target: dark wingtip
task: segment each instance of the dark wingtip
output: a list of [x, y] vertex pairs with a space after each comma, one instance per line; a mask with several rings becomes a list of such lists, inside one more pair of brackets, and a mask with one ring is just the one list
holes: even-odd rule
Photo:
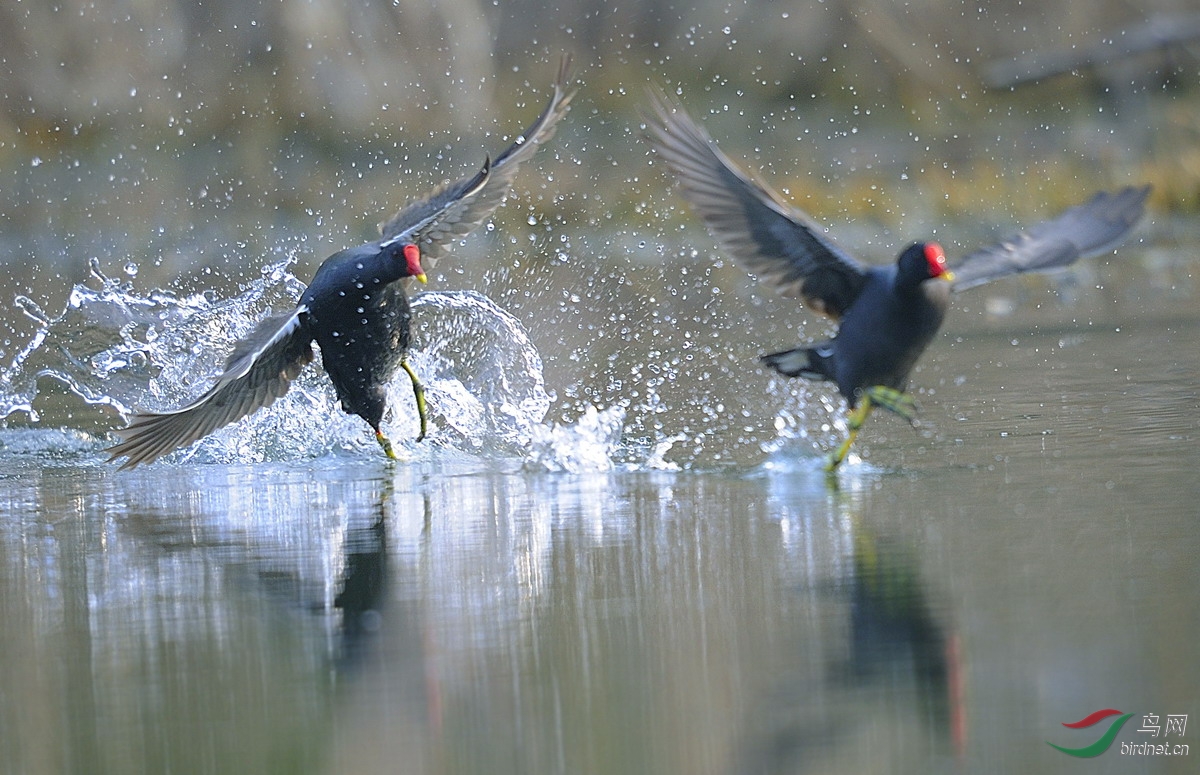
[[578, 90], [572, 87], [571, 81], [572, 77], [571, 70], [573, 58], [569, 52], [565, 52], [562, 56], [556, 78], [552, 88], [553, 92], [536, 120], [503, 152], [494, 159], [492, 167], [498, 169], [519, 151], [531, 145], [537, 147], [549, 141], [555, 134], [558, 121], [569, 112], [570, 104]]
[[561, 55], [559, 68], [555, 82], [556, 87], [564, 89], [568, 86], [572, 78], [573, 55], [570, 51], [566, 51]]
[[134, 414], [124, 428], [115, 429], [111, 432], [118, 437], [118, 442], [102, 450], [110, 455], [105, 463], [112, 464], [124, 457], [125, 459], [118, 468], [118, 470], [128, 470], [134, 468], [142, 462], [146, 462], [131, 447], [134, 439], [126, 437], [132, 429], [131, 424], [138, 415]]
[[697, 146], [709, 146], [725, 164], [724, 156], [715, 148], [716, 144], [704, 128], [694, 120], [683, 106], [658, 85], [650, 84], [646, 86], [647, 102], [639, 107], [643, 125], [639, 134], [644, 142], [669, 161], [670, 151], [673, 145], [680, 142]]
[[[134, 469], [140, 464], [144, 462], [153, 462], [148, 460], [144, 461], [132, 456], [125, 459], [118, 467], [117, 471], [125, 471]], [[107, 462], [112, 463], [127, 453], [119, 452], [112, 455]]]
[[641, 105], [638, 110], [644, 125], [640, 136], [653, 145], [657, 136], [668, 134], [672, 115], [683, 111], [681, 106], [667, 95], [666, 91], [660, 86], [656, 84], [648, 84], [645, 88], [647, 102]]
[[1095, 195], [1094, 200], [1110, 199], [1128, 209], [1142, 209], [1153, 189], [1153, 184], [1147, 183], [1139, 186], [1135, 185], [1126, 186], [1113, 192], [1103, 191]]
[[1097, 193], [1089, 203], [1099, 205], [1113, 218], [1118, 219], [1132, 229], [1143, 216], [1145, 211], [1145, 205], [1153, 189], [1153, 185], [1148, 183], [1138, 186], [1127, 186], [1112, 192], [1104, 191]]
[[138, 449], [131, 446], [135, 440], [124, 439], [118, 443], [104, 449], [103, 451], [109, 453], [108, 464], [113, 464], [124, 456], [125, 460], [117, 467], [119, 471], [131, 470], [144, 463], [151, 463], [163, 454], [147, 455], [145, 449]]
[[1138, 219], [1143, 214], [1145, 205], [1149, 197], [1153, 190], [1153, 184], [1147, 183], [1139, 187], [1129, 187], [1129, 190], [1133, 192], [1134, 196], [1134, 201], [1138, 210]]
[[578, 91], [578, 86], [574, 83], [573, 62], [573, 54], [568, 51], [562, 54], [557, 74], [553, 86], [554, 93], [547, 107], [548, 111], [555, 108], [563, 115], [569, 110], [570, 104]]
[[135, 427], [140, 421], [144, 422], [153, 416], [144, 414], [134, 414], [127, 426], [113, 431], [120, 439], [117, 443], [105, 449], [110, 455], [107, 462], [112, 464], [122, 457], [126, 458], [117, 470], [130, 470], [144, 463], [148, 464], [173, 451], [175, 447], [162, 448], [162, 445], [146, 434], [144, 428]]
[[126, 457], [123, 463], [118, 466], [118, 470], [127, 470], [137, 466], [137, 461], [130, 457], [127, 457], [125, 452], [119, 451], [120, 443], [111, 447], [107, 447], [103, 451], [110, 454], [106, 462], [108, 464], [112, 464], [122, 457]]
[[1145, 204], [1153, 190], [1153, 184], [1147, 183], [1139, 187], [1135, 186], [1129, 186], [1126, 190], [1133, 192], [1135, 196], [1134, 199], [1139, 207], [1144, 207]]

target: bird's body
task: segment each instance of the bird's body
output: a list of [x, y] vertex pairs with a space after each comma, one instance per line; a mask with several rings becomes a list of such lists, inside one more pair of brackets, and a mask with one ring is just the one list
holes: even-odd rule
[[386, 386], [405, 360], [410, 344], [410, 309], [406, 291], [398, 281], [407, 275], [399, 244], [394, 242], [382, 248], [373, 243], [345, 250], [333, 255], [322, 264], [299, 302], [307, 311], [308, 327], [320, 348], [322, 363], [334, 386], [344, 411], [360, 416], [376, 429], [381, 424], [386, 406]]
[[837, 321], [839, 330], [832, 340], [763, 356], [764, 363], [782, 374], [834, 382], [849, 406], [849, 436], [830, 457], [828, 470], [842, 463], [855, 436], [874, 406], [882, 406], [912, 421], [917, 409], [905, 392], [910, 373], [944, 321], [952, 293], [1012, 274], [1054, 269], [1117, 247], [1141, 216], [1149, 187], [1127, 188], [1115, 193], [1101, 193], [1056, 217], [967, 255], [950, 271], [940, 245], [921, 241], [905, 248], [892, 266], [865, 266], [835, 244], [813, 220], [727, 158], [699, 125], [664, 95], [652, 93], [652, 109], [646, 118], [647, 139], [675, 175], [680, 189], [722, 247], [751, 272], [785, 296], [800, 297], [808, 307]]
[[487, 160], [479, 171], [444, 186], [422, 199], [411, 203], [380, 225], [381, 238], [331, 255], [321, 264], [294, 311], [265, 319], [232, 352], [215, 384], [196, 401], [176, 411], [135, 413], [126, 427], [115, 431], [122, 441], [110, 449], [113, 458], [126, 457], [123, 468], [153, 461], [267, 405], [285, 393], [302, 368], [314, 359], [313, 342], [319, 344], [323, 367], [334, 386], [344, 411], [364, 418], [389, 457], [395, 456], [380, 427], [387, 407], [386, 385], [402, 367], [411, 380], [421, 425], [420, 441], [427, 429], [423, 388], [406, 359], [410, 342], [410, 308], [404, 284], [409, 277], [425, 282], [425, 270], [494, 211], [506, 196], [519, 166], [552, 136], [573, 95], [568, 88], [570, 57], [563, 58], [550, 100], [539, 116], [495, 161]]
[[[915, 286], [905, 287], [900, 283], [900, 274], [894, 265], [869, 269], [862, 293], [842, 316], [837, 335], [834, 339], [799, 349], [807, 354], [808, 365], [804, 376], [833, 381], [852, 409], [856, 405], [858, 394], [867, 387], [880, 385], [900, 391], [906, 389], [909, 373], [944, 321], [950, 302], [950, 286], [944, 282], [918, 282]], [[764, 360], [783, 373], [790, 373], [790, 369], [780, 368], [780, 353], [764, 356]]]

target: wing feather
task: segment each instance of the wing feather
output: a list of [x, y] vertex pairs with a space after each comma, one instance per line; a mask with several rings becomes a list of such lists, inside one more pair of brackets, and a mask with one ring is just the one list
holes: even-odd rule
[[227, 360], [223, 372], [212, 387], [196, 401], [180, 409], [167, 412], [139, 412], [133, 415], [126, 427], [114, 432], [122, 441], [106, 450], [111, 453], [110, 461], [123, 456], [127, 458], [120, 468], [131, 468], [143, 463], [149, 463], [174, 450], [188, 445], [272, 403], [287, 392], [291, 383], [306, 364], [313, 360], [312, 335], [306, 324], [306, 309], [302, 306], [287, 314], [263, 319], [249, 336], [238, 344]]
[[461, 239], [493, 213], [509, 191], [521, 164], [533, 156], [537, 148], [551, 139], [558, 123], [567, 112], [575, 91], [570, 88], [570, 55], [562, 58], [551, 96], [538, 118], [507, 148], [493, 161], [487, 160], [477, 173], [447, 184], [424, 199], [407, 205], [379, 227], [382, 238], [411, 241], [419, 246], [426, 271], [447, 253], [454, 242]]
[[720, 150], [708, 134], [682, 108], [660, 92], [650, 92], [650, 110], [645, 117], [647, 140], [676, 176], [682, 195], [690, 202], [720, 245], [750, 272], [785, 296], [800, 297], [813, 309], [836, 318], [854, 301], [864, 284], [866, 268], [832, 241], [814, 220], [788, 203], [764, 182], [741, 169]]
[[972, 252], [953, 267], [954, 290], [961, 291], [1009, 275], [1050, 270], [1067, 266], [1077, 260], [1110, 251], [1122, 243], [1143, 215], [1145, 202], [1152, 186], [1147, 185], [1139, 187], [1127, 187], [1115, 192], [1100, 192], [1084, 203], [1068, 209], [1057, 217], [1011, 235], [996, 243]]

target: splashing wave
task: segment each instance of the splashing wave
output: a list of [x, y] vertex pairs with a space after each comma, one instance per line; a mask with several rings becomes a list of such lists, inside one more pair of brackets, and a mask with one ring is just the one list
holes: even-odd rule
[[[93, 263], [91, 283], [75, 286], [61, 315], [51, 316], [29, 298], [19, 297], [16, 304], [39, 325], [35, 336], [0, 373], [0, 418], [23, 412], [33, 423], [39, 419], [33, 405], [41, 378], [55, 379], [89, 404], [110, 407], [126, 418], [137, 408], [160, 410], [180, 406], [205, 391], [235, 344], [265, 315], [296, 305], [305, 285], [290, 272], [291, 258], [264, 267], [260, 278], [247, 284], [232, 298], [214, 298], [211, 294], [179, 295], [167, 291], [137, 292], [129, 282], [105, 277]], [[432, 424], [429, 443], [415, 445], [417, 423], [409, 381], [402, 371], [388, 386], [391, 411], [385, 422], [395, 442], [412, 456], [430, 446], [487, 455], [532, 457], [535, 466], [550, 470], [607, 470], [620, 440], [623, 411], [589, 412], [573, 430], [542, 425], [553, 401], [545, 389], [541, 357], [520, 322], [483, 295], [472, 291], [424, 292], [412, 297], [414, 338], [410, 361], [426, 385]], [[319, 368], [309, 368], [296, 380], [288, 394], [266, 408], [174, 454], [174, 459], [210, 462], [262, 462], [347, 453], [378, 455], [376, 444], [359, 419], [341, 412], [332, 387]]]

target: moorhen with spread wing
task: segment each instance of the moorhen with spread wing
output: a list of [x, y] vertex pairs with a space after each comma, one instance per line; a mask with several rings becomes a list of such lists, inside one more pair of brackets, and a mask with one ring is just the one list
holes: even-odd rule
[[233, 350], [215, 384], [195, 402], [172, 412], [135, 412], [127, 426], [114, 432], [122, 441], [110, 448], [111, 460], [124, 456], [123, 469], [151, 462], [263, 407], [285, 394], [303, 367], [314, 359], [313, 342], [319, 344], [323, 366], [334, 386], [344, 411], [364, 418], [389, 459], [396, 456], [381, 427], [386, 405], [386, 384], [399, 368], [405, 369], [412, 383], [421, 429], [418, 441], [425, 437], [427, 422], [423, 387], [406, 359], [410, 338], [410, 309], [403, 281], [411, 277], [425, 283], [425, 270], [497, 209], [510, 188], [518, 167], [552, 136], [574, 94], [569, 85], [570, 57], [563, 58], [550, 100], [535, 122], [493, 161], [487, 160], [478, 172], [451, 183], [405, 207], [380, 226], [381, 239], [336, 253], [323, 261], [297, 307], [287, 314], [266, 318]]
[[1141, 217], [1150, 186], [1128, 187], [1114, 193], [1103, 192], [1053, 218], [968, 255], [951, 268], [937, 242], [919, 242], [906, 247], [892, 266], [867, 266], [836, 245], [809, 216], [789, 204], [762, 181], [745, 172], [722, 153], [708, 134], [679, 106], [661, 93], [650, 93], [651, 109], [646, 116], [646, 138], [677, 178], [679, 188], [720, 245], [754, 275], [785, 296], [800, 298], [807, 306], [839, 323], [836, 335], [828, 341], [763, 356], [764, 363], [782, 374], [834, 382], [849, 406], [847, 438], [831, 453], [825, 468], [831, 472], [844, 460], [856, 435], [875, 405], [891, 410], [911, 422], [916, 416], [916, 404], [906, 392], [909, 374], [943, 322], [953, 292], [1013, 274], [1054, 269], [1116, 248]]

